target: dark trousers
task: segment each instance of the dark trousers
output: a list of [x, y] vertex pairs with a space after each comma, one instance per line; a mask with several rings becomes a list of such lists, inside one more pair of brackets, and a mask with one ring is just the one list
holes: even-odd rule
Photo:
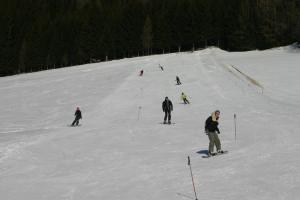
[[185, 104], [189, 104], [189, 102], [185, 97], [183, 100]]
[[169, 121], [171, 121], [171, 111], [165, 111], [165, 114], [164, 121], [166, 121], [168, 117], [168, 122]]
[[73, 127], [76, 123], [76, 126], [78, 126], [80, 118], [78, 118], [76, 117], [72, 124]]

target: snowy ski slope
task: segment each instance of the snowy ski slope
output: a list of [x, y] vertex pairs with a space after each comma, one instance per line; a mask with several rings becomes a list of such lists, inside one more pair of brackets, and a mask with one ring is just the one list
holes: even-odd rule
[[[120, 60], [0, 78], [0, 200], [9, 200], [154, 200], [195, 199], [187, 159], [189, 155], [191, 159], [198, 199], [235, 200], [298, 200], [300, 193], [300, 105], [300, 52], [289, 46], [270, 50], [229, 53], [216, 48], [210, 48], [192, 53], [169, 54]], [[220, 124], [222, 149], [229, 150], [229, 154], [214, 158], [206, 159], [202, 158], [203, 152], [207, 149], [208, 139], [204, 132], [204, 121], [216, 108], [221, 111]], [[162, 125], [163, 115], [161, 104], [166, 95], [172, 100], [174, 107], [172, 118], [173, 125]], [[73, 121], [76, 105], [81, 108], [83, 116], [80, 127], [67, 127]], [[191, 105], [184, 105], [180, 99], [181, 91], [188, 95]], [[237, 114], [237, 141], [235, 141], [233, 114]], [[177, 74], [180, 78], [183, 85], [177, 86], [175, 80]], [[138, 76], [140, 69], [144, 69], [144, 76]], [[160, 71], [159, 64], [163, 65], [165, 70]]]

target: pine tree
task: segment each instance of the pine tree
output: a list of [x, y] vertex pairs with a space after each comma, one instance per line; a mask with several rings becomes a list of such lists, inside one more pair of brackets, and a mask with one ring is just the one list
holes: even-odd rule
[[143, 30], [142, 41], [143, 39], [143, 45], [144, 49], [148, 50], [147, 51], [147, 55], [151, 54], [150, 53], [150, 49], [152, 48], [153, 40], [152, 26], [152, 22], [149, 16], [147, 16], [145, 20], [145, 24]]
[[188, 50], [209, 45], [216, 45], [227, 50], [238, 50], [263, 49], [281, 45], [287, 45], [300, 40], [300, 0], [233, 0], [229, 1], [221, 0], [114, 0], [107, 1], [103, 0], [77, 0], [49, 1], [45, 0], [35, 1], [1, 0], [0, 5], [0, 76], [23, 72], [27, 72], [69, 65], [86, 63], [93, 59], [99, 60], [114, 59], [142, 55], [141, 52], [154, 53], [174, 52], [180, 50]]

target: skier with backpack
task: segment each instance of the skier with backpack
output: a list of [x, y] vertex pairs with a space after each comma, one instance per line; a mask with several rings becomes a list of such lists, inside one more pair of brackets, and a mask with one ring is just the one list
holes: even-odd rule
[[[222, 151], [221, 148], [221, 144], [219, 139], [218, 134], [220, 134], [220, 131], [218, 127], [219, 122], [218, 122], [220, 114], [220, 112], [221, 111], [217, 110], [213, 112], [210, 117], [208, 117], [205, 123], [205, 132], [208, 136], [209, 140], [209, 143], [208, 156], [212, 156], [217, 154], [224, 153], [223, 149]], [[214, 147], [215, 145], [217, 149], [217, 153], [214, 153]]]

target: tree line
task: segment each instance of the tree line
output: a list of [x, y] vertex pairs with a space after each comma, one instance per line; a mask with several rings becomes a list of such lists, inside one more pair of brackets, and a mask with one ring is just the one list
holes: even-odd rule
[[43, 70], [100, 61], [139, 56], [193, 50], [213, 45], [229, 51], [241, 51], [257, 49], [263, 49], [294, 43], [300, 40], [300, 0], [162, 0], [31, 0], [1, 0], [0, 5], [0, 76]]

